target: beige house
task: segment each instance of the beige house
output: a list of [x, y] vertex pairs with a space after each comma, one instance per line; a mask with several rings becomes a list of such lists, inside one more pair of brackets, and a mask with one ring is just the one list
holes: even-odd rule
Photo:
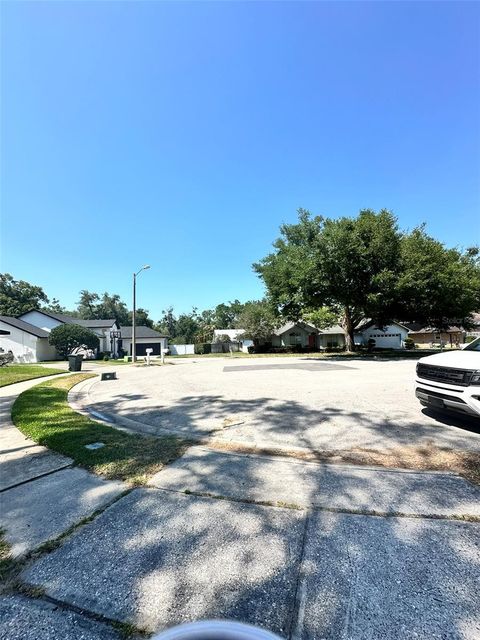
[[440, 346], [454, 348], [458, 348], [464, 341], [466, 333], [462, 327], [454, 326], [450, 326], [443, 330], [439, 330], [429, 326], [425, 326], [419, 323], [405, 323], [409, 330], [408, 337], [412, 339], [417, 347], [422, 348], [430, 348]]

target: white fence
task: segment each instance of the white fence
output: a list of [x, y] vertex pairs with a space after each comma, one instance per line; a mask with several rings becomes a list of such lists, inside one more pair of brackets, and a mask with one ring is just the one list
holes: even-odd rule
[[194, 344], [180, 344], [176, 345], [172, 344], [168, 344], [168, 348], [170, 352], [170, 355], [187, 355], [194, 354]]

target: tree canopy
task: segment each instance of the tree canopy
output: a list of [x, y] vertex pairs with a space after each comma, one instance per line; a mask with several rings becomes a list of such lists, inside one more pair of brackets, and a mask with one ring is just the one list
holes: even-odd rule
[[391, 212], [383, 210], [378, 213], [370, 210], [362, 210], [356, 219], [344, 217], [336, 219], [314, 217], [307, 211], [300, 208], [298, 224], [281, 225], [281, 236], [274, 244], [275, 251], [256, 264], [254, 268], [264, 281], [270, 298], [278, 307], [282, 314], [294, 320], [305, 312], [326, 306], [338, 306], [341, 310], [340, 321], [347, 335], [347, 348], [354, 350], [353, 332], [357, 323], [364, 317], [387, 317], [393, 310], [394, 298], [393, 289], [399, 267], [401, 235], [395, 218]]
[[457, 322], [468, 328], [470, 314], [480, 309], [480, 260], [478, 247], [472, 247], [463, 252], [455, 248], [449, 249], [426, 233], [422, 225], [403, 237], [401, 248], [401, 267], [397, 285], [397, 295], [399, 302], [399, 312], [403, 318], [416, 320], [439, 329], [443, 328], [450, 323]]
[[242, 337], [253, 340], [255, 344], [261, 341], [266, 341], [270, 340], [278, 320], [275, 316], [271, 305], [264, 300], [258, 301], [251, 301], [244, 304], [237, 320], [237, 325], [239, 329], [243, 329], [244, 333]]
[[307, 211], [300, 208], [298, 224], [281, 225], [280, 236], [274, 243], [274, 251], [253, 266], [265, 283], [269, 298], [281, 314], [291, 319], [298, 319], [326, 306], [339, 310], [339, 320], [346, 333], [347, 349], [354, 350], [354, 328], [362, 318], [372, 318], [381, 326], [394, 318], [406, 320], [428, 320], [438, 325], [452, 318], [465, 318], [480, 307], [480, 273], [477, 249], [473, 248], [463, 252], [457, 249], [448, 249], [441, 243], [429, 237], [421, 226], [410, 233], [401, 232], [394, 214], [385, 209], [379, 211], [363, 210], [354, 218], [343, 217], [336, 219], [314, 217]]
[[13, 316], [18, 316], [49, 302], [48, 298], [43, 289], [39, 286], [33, 285], [23, 280], [15, 280], [11, 274], [4, 273], [0, 275], [0, 315]]

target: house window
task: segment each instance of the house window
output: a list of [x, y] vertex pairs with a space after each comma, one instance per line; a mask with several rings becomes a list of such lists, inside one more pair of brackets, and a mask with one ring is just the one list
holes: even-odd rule
[[300, 333], [293, 332], [289, 334], [289, 344], [292, 346], [300, 345], [302, 344], [301, 335]]

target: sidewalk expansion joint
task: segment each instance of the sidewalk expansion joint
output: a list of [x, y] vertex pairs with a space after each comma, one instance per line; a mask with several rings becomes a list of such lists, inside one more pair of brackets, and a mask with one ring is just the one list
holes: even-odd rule
[[54, 474], [60, 471], [68, 468], [72, 468], [76, 466], [73, 461], [69, 463], [52, 470], [44, 472], [33, 477], [19, 482], [12, 485], [6, 488], [0, 489], [0, 494], [23, 485], [28, 484], [37, 480]]
[[304, 522], [304, 526], [299, 557], [297, 575], [295, 583], [295, 588], [290, 616], [289, 617], [290, 619], [288, 627], [287, 638], [291, 639], [295, 637], [297, 629], [301, 626], [304, 614], [304, 599], [302, 595], [302, 591], [304, 558], [307, 536], [308, 529], [311, 513], [307, 512]]
[[394, 511], [388, 512], [374, 510], [333, 507], [320, 506], [316, 505], [301, 505], [280, 501], [265, 501], [252, 499], [227, 496], [205, 492], [200, 492], [188, 489], [182, 490], [170, 489], [153, 486], [146, 486], [147, 489], [194, 496], [245, 504], [251, 504], [264, 507], [290, 509], [310, 512], [315, 511], [376, 517], [387, 518], [400, 518], [421, 519], [442, 520], [472, 522], [480, 522], [480, 516], [465, 514], [456, 514], [446, 515], [423, 513], [418, 514], [401, 512]]
[[91, 611], [77, 606], [68, 602], [54, 598], [45, 594], [37, 596], [34, 595], [30, 597], [40, 600], [89, 619], [110, 626], [120, 633], [124, 638], [141, 637], [147, 637], [152, 635], [144, 629], [139, 628], [132, 624], [123, 622]]

